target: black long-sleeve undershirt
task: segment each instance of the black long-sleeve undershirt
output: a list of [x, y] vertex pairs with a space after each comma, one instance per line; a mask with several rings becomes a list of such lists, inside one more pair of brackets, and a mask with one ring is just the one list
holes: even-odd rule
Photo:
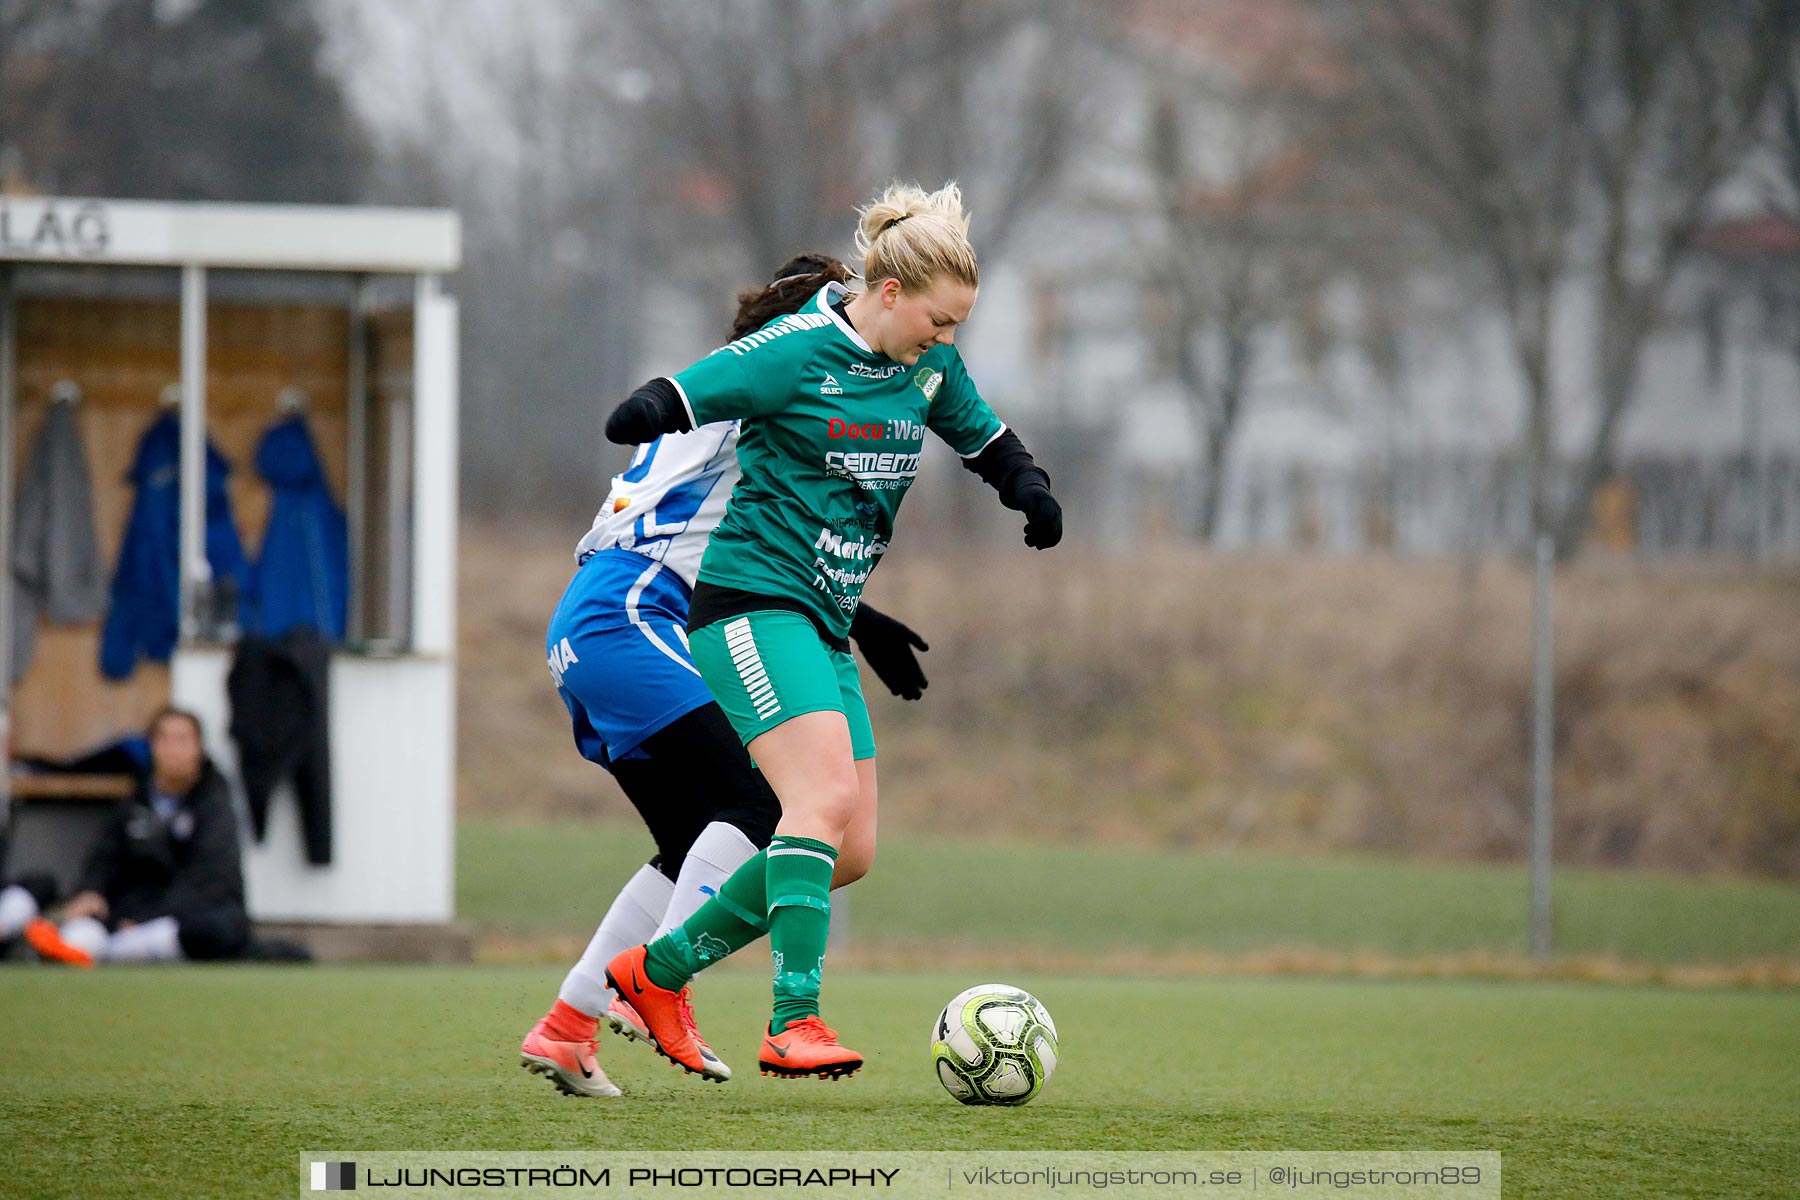
[[1038, 465], [1016, 434], [1009, 428], [997, 437], [977, 455], [963, 460], [963, 465], [996, 490], [1004, 506], [1015, 511], [1021, 509], [1020, 494], [1031, 483], [1047, 488], [1050, 484], [1048, 473]]

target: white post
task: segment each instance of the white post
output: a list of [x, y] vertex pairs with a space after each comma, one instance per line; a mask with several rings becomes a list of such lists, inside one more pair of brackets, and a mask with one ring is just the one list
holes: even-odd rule
[[[0, 746], [10, 754], [10, 729], [13, 655], [12, 634], [13, 589], [10, 585], [10, 569], [14, 512], [14, 430], [16, 331], [14, 269], [10, 264], [0, 264]], [[0, 770], [0, 831], [10, 827], [10, 770]]]
[[457, 527], [457, 311], [454, 299], [442, 295], [436, 275], [418, 275], [415, 291], [412, 512], [413, 548], [411, 598], [413, 609], [410, 644], [414, 654], [453, 657], [455, 644], [454, 564]]
[[205, 422], [206, 375], [206, 269], [195, 264], [182, 267], [181, 304], [180, 506], [179, 531], [180, 552], [179, 589], [180, 632], [182, 644], [190, 644], [200, 636], [202, 611], [208, 599], [204, 590], [211, 577], [205, 546], [206, 501]]
[[1534, 648], [1533, 729], [1533, 780], [1530, 925], [1531, 956], [1542, 961], [1552, 956], [1552, 897], [1553, 745], [1554, 643], [1553, 612], [1554, 546], [1552, 538], [1539, 535], [1536, 546], [1533, 617]]
[[359, 274], [352, 280], [353, 294], [348, 308], [347, 425], [347, 475], [345, 504], [348, 532], [349, 584], [346, 635], [348, 642], [361, 644], [367, 637], [365, 605], [368, 592], [366, 548], [368, 480], [368, 345], [366, 333], [370, 285], [370, 276]]

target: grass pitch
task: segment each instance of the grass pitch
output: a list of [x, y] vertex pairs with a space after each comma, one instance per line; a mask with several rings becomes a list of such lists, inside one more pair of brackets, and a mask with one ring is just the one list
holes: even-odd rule
[[[1242, 954], [1279, 948], [1410, 957], [1478, 953], [1521, 956], [1527, 951], [1528, 873], [1522, 865], [1437, 862], [1357, 856], [1305, 856], [947, 838], [884, 831], [875, 870], [848, 891], [850, 948], [941, 946], [947, 942], [981, 947], [978, 959], [1132, 953], [1151, 960], [1195, 953]], [[1647, 964], [1726, 963], [1800, 959], [1800, 888], [1783, 881], [1559, 868], [1556, 878], [1557, 953]], [[568, 822], [537, 824], [465, 819], [458, 826], [458, 913], [491, 934], [520, 937], [555, 933], [585, 941], [623, 882], [655, 851], [641, 824]]]
[[629, 1095], [613, 1102], [566, 1099], [517, 1066], [516, 1041], [553, 996], [561, 971], [545, 967], [279, 968], [192, 966], [76, 972], [47, 967], [10, 967], [0, 979], [0, 1190], [10, 1197], [292, 1196], [299, 1150], [575, 1150], [639, 1148], [1050, 1149], [1499, 1149], [1508, 1197], [1791, 1196], [1800, 1155], [1800, 994], [1528, 983], [1103, 979], [1004, 973], [1045, 1000], [1061, 1029], [1064, 1059], [1040, 1098], [1025, 1109], [967, 1109], [949, 1100], [932, 1077], [925, 1042], [930, 1019], [952, 993], [978, 980], [964, 973], [827, 972], [826, 1014], [870, 1065], [847, 1083], [760, 1079], [753, 1063], [768, 987], [759, 970], [722, 968], [701, 982], [701, 1026], [739, 1076], [724, 1085], [703, 1084], [616, 1037], [602, 1041], [602, 1060]]

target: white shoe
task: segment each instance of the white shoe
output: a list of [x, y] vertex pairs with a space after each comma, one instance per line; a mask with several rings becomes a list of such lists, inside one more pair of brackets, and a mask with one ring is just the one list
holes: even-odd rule
[[642, 1018], [628, 1002], [615, 996], [601, 1018], [612, 1031], [624, 1037], [629, 1041], [642, 1041], [647, 1043], [651, 1040], [648, 1029]]

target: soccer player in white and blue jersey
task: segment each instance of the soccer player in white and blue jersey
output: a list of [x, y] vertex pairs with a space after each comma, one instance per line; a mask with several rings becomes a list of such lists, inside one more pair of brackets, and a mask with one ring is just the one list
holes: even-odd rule
[[[769, 845], [781, 805], [693, 665], [687, 642], [689, 604], [707, 542], [719, 525], [740, 472], [736, 454], [740, 423], [734, 419], [660, 437], [639, 447], [628, 468], [619, 474], [576, 553], [578, 568], [549, 623], [547, 661], [582, 755], [610, 771], [651, 830], [658, 853], [627, 882], [561, 987], [558, 999], [521, 1045], [522, 1063], [570, 1095], [619, 1095], [596, 1061], [594, 1039], [599, 1018], [629, 1038], [646, 1038], [641, 1018], [606, 986], [605, 964], [625, 948], [652, 940], [686, 920], [740, 866]], [[783, 265], [772, 284], [740, 292], [733, 340], [803, 306], [825, 284], [849, 278], [842, 263], [822, 255], [803, 255]], [[914, 651], [927, 647], [914, 631], [864, 605], [850, 633], [869, 664], [896, 695], [917, 700], [926, 682]], [[867, 868], [848, 860], [832, 886], [850, 882]], [[709, 1079], [730, 1074], [714, 1057]]]

